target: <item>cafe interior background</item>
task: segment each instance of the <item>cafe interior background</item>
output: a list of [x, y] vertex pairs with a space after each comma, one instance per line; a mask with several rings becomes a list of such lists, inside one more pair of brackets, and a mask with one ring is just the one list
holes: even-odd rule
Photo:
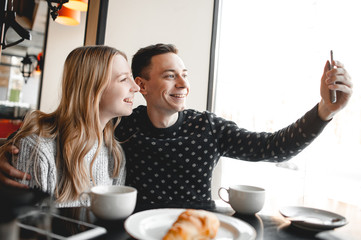
[[[76, 47], [83, 45], [103, 44], [113, 46], [125, 52], [129, 59], [141, 47], [160, 42], [175, 44], [189, 71], [191, 90], [187, 103], [188, 107], [200, 110], [209, 110], [236, 122], [242, 127], [255, 131], [273, 131], [288, 125], [314, 106], [319, 100], [319, 85], [324, 65], [329, 56], [329, 51], [333, 49], [335, 58], [343, 62], [351, 75], [354, 83], [354, 92], [349, 104], [326, 128], [322, 134], [305, 151], [286, 163], [251, 163], [223, 158], [216, 168], [213, 180], [213, 197], [217, 199], [217, 189], [221, 186], [227, 187], [233, 184], [246, 184], [262, 186], [267, 189], [268, 202], [277, 197], [280, 204], [303, 204], [316, 195], [319, 201], [337, 200], [361, 206], [361, 105], [359, 60], [361, 55], [359, 27], [361, 16], [358, 12], [361, 6], [359, 0], [308, 0], [300, 1], [272, 0], [243, 1], [235, 0], [178, 0], [88, 0], [88, 11], [77, 11], [75, 25], [65, 25], [53, 20], [49, 14], [47, 1], [43, 0], [8, 0], [16, 10], [16, 21], [32, 34], [32, 39], [1, 50], [0, 81], [0, 137], [4, 138], [21, 125], [21, 119], [28, 110], [37, 109], [47, 112], [55, 110], [58, 100], [63, 63], [68, 53]], [[29, 77], [24, 77], [20, 67], [28, 54], [34, 68]], [[10, 43], [18, 40], [17, 33], [10, 29], [6, 32], [6, 41]], [[135, 106], [146, 103], [138, 93]]]

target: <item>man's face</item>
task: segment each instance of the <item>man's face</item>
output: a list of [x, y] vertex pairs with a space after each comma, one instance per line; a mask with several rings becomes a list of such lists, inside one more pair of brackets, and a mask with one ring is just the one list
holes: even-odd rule
[[167, 53], [165, 54], [157, 55], [152, 58], [148, 73], [149, 79], [141, 81], [145, 84], [141, 88], [141, 92], [144, 96], [147, 102], [147, 106], [151, 109], [168, 114], [172, 114], [176, 112], [184, 110], [186, 106], [186, 98], [189, 93], [189, 83], [187, 79], [187, 70], [185, 67], [183, 62], [179, 56], [173, 53]]

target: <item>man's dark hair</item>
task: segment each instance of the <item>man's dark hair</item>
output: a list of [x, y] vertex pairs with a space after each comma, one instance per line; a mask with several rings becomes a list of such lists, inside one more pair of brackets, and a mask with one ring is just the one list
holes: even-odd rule
[[147, 79], [149, 78], [147, 69], [151, 63], [151, 61], [152, 57], [158, 55], [168, 53], [173, 53], [177, 54], [178, 50], [174, 45], [170, 44], [163, 44], [159, 43], [159, 44], [152, 45], [139, 49], [133, 57], [132, 62], [132, 67], [131, 65], [133, 77], [134, 79], [139, 76], [140, 77]]

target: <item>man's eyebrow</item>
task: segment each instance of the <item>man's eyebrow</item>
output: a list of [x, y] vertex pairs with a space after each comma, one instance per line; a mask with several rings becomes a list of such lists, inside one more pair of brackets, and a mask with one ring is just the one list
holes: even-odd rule
[[[176, 70], [172, 69], [166, 69], [162, 72], [176, 72]], [[187, 72], [188, 70], [187, 69], [183, 69], [182, 72]]]

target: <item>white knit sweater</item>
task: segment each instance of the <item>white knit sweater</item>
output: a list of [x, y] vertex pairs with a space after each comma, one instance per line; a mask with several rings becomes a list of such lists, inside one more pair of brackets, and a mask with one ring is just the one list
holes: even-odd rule
[[[56, 143], [55, 139], [45, 138], [40, 138], [34, 134], [20, 140], [20, 144], [19, 149], [20, 149], [18, 158], [12, 163], [16, 168], [24, 172], [28, 173], [32, 176], [31, 180], [21, 180], [20, 182], [31, 187], [37, 186], [43, 191], [53, 195], [54, 193], [57, 182], [58, 174], [55, 161], [56, 153]], [[103, 144], [97, 157], [93, 165], [92, 172], [95, 183], [91, 183], [91, 185], [124, 185], [125, 179], [125, 156], [122, 161], [118, 178], [112, 178], [114, 164], [114, 160], [107, 147]], [[85, 162], [89, 168], [92, 159], [96, 151], [97, 145], [96, 143], [85, 157]], [[70, 201], [72, 202], [60, 203], [56, 203], [56, 207], [72, 207], [81, 205], [80, 201]], [[38, 156], [38, 163], [36, 167], [34, 164], [34, 158], [31, 156], [37, 144], [39, 144], [37, 149], [39, 149]], [[38, 180], [40, 185], [35, 181], [35, 171], [37, 171]]]

